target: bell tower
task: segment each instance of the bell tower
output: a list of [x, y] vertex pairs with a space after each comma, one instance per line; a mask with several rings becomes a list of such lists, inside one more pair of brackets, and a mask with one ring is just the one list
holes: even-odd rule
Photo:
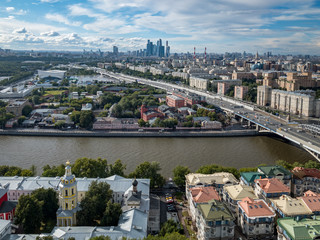
[[77, 182], [74, 175], [72, 173], [71, 168], [69, 160], [66, 164], [65, 171], [65, 175], [60, 179], [59, 190], [59, 208], [57, 211], [57, 226], [75, 226], [76, 224], [76, 213], [79, 209], [77, 199]]

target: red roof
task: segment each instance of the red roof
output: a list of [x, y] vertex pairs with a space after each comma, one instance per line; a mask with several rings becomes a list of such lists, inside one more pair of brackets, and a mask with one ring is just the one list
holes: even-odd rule
[[301, 197], [298, 197], [298, 199], [302, 199], [304, 202], [312, 212], [319, 211], [320, 211], [320, 194], [315, 193], [309, 190], [303, 194], [305, 195]]
[[206, 187], [200, 187], [192, 188], [191, 190], [191, 194], [194, 202], [199, 203], [206, 203], [210, 201], [211, 200], [215, 200], [220, 201], [221, 199], [214, 187], [210, 186]]
[[264, 200], [254, 200], [251, 198], [247, 197], [238, 202], [238, 203], [248, 217], [256, 217], [260, 216], [267, 217], [275, 216], [275, 214], [267, 205]]
[[255, 182], [258, 183], [258, 184], [265, 193], [277, 193], [286, 192], [290, 193], [290, 189], [284, 184], [279, 180], [275, 178], [267, 179], [269, 178], [265, 178], [263, 179], [256, 179]]
[[320, 179], [320, 171], [319, 169], [311, 168], [295, 167], [292, 171], [292, 173], [296, 176], [300, 178], [307, 177], [312, 177]]

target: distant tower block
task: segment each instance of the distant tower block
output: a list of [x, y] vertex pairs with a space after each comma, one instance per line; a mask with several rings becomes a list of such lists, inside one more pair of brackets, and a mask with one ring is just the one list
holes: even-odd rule
[[194, 61], [196, 58], [196, 47], [194, 47]]
[[207, 62], [207, 58], [206, 47], [205, 48], [205, 62]]

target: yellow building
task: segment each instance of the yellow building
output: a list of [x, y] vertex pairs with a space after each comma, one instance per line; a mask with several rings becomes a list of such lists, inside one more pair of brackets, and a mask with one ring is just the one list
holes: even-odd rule
[[65, 174], [61, 179], [59, 186], [59, 203], [60, 207], [57, 211], [57, 226], [75, 226], [76, 224], [76, 212], [79, 210], [77, 198], [77, 182], [74, 175], [72, 174], [71, 169], [70, 162], [67, 162], [66, 165], [65, 170]]

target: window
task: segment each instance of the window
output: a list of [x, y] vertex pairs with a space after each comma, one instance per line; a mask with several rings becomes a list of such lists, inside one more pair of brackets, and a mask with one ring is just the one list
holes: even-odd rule
[[74, 188], [72, 188], [72, 196], [74, 193]]
[[65, 190], [65, 196], [68, 196], [68, 190]]
[[68, 203], [66, 203], [66, 207], [64, 208], [68, 209]]

